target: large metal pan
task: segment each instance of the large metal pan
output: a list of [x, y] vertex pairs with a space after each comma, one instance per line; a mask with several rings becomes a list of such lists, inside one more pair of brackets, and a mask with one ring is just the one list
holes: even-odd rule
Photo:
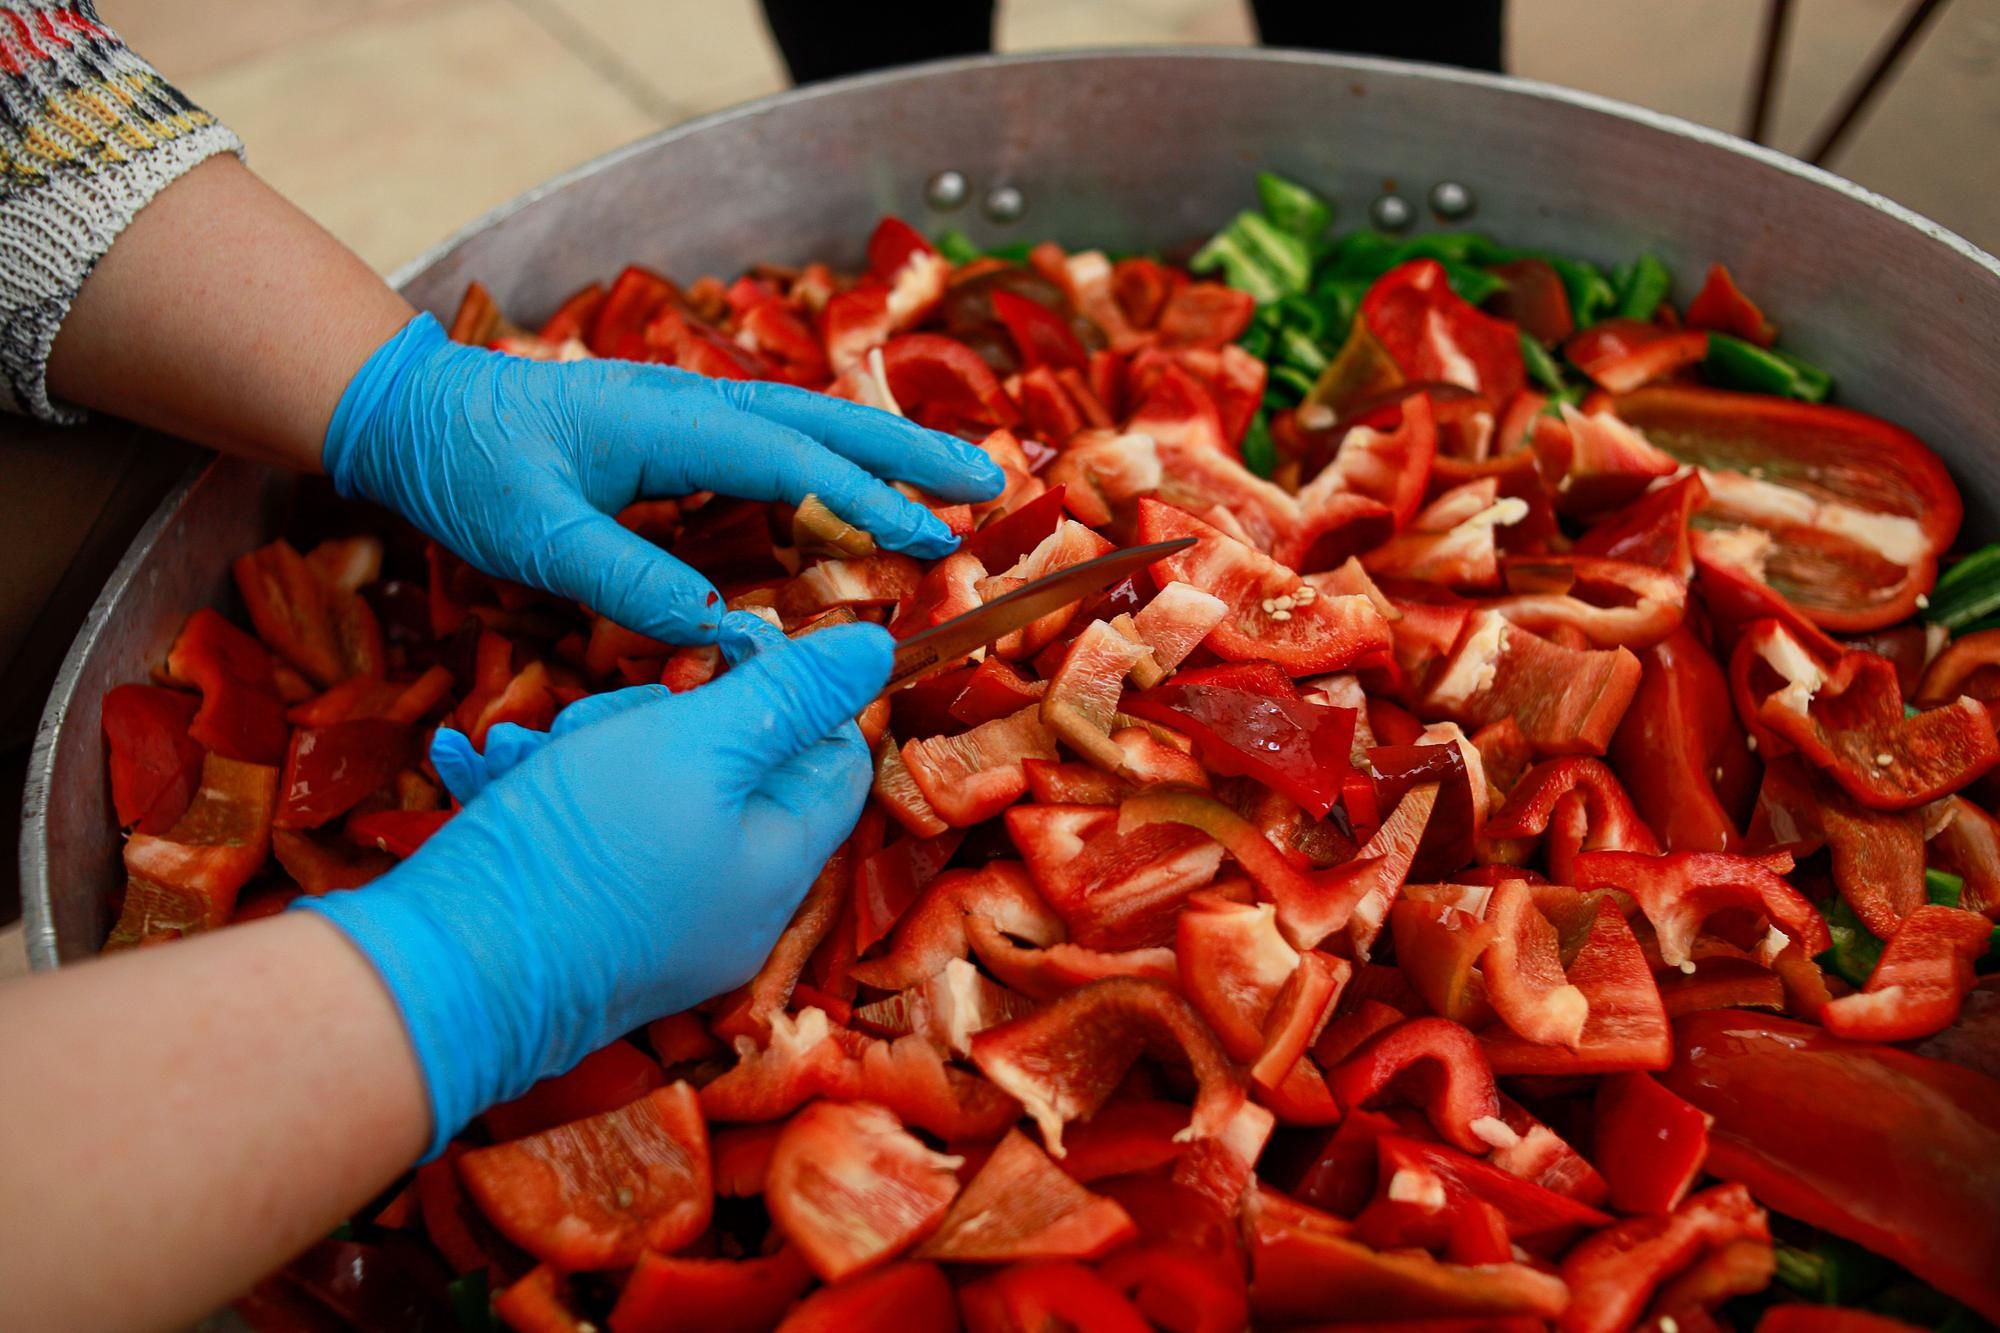
[[[751, 261], [853, 260], [877, 216], [892, 210], [926, 227], [956, 224], [987, 243], [1030, 237], [1119, 248], [1168, 247], [1202, 236], [1248, 200], [1252, 171], [1270, 165], [1332, 192], [1350, 223], [1387, 187], [1421, 203], [1440, 180], [1468, 186], [1477, 204], [1470, 222], [1503, 238], [1613, 261], [1652, 248], [1687, 279], [1721, 258], [1787, 329], [1788, 344], [1836, 374], [1844, 400], [1905, 423], [1945, 455], [1966, 495], [1969, 534], [2000, 533], [2000, 453], [1990, 444], [1992, 405], [2000, 399], [2000, 264], [1954, 235], [1853, 184], [1704, 128], [1593, 97], [1525, 82], [1402, 64], [1265, 51], [1134, 51], [959, 61], [789, 93], [688, 124], [609, 155], [496, 211], [405, 271], [400, 283], [415, 304], [448, 316], [469, 279], [481, 280], [516, 317], [540, 318], [568, 291], [636, 260], [676, 274], [733, 273]], [[43, 717], [29, 774], [21, 858], [30, 957], [37, 968], [94, 953], [108, 928], [108, 904], [121, 876], [98, 731], [98, 700], [112, 684], [145, 677], [190, 609], [229, 598], [229, 559], [284, 529], [294, 485], [248, 465], [221, 460], [169, 496], [117, 569], [75, 642]], [[945, 169], [969, 178], [972, 202], [947, 214], [928, 205], [926, 182]], [[1020, 190], [1026, 212], [1010, 225], [982, 215], [986, 191], [1007, 184]]]

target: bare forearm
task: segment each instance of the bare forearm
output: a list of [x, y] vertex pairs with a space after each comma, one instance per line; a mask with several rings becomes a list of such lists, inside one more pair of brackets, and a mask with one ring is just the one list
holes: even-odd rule
[[230, 156], [213, 157], [166, 188], [141, 211], [96, 265], [65, 318], [49, 359], [48, 380], [55, 397], [126, 417], [224, 450], [303, 471], [318, 471], [326, 428], [342, 391], [364, 360], [415, 313], [366, 264]]
[[427, 1140], [428, 1109], [419, 1072], [395, 1006], [368, 963], [324, 919], [297, 913], [0, 987], [0, 1142], [7, 1143], [0, 1210], [0, 1307], [10, 1328], [112, 1329], [180, 1327], [226, 1301], [338, 1223], [413, 1161]]

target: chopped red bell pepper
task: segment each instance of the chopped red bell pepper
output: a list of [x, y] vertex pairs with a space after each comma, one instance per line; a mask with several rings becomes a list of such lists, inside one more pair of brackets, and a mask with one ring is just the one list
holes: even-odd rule
[[120, 826], [151, 834], [163, 834], [182, 816], [197, 789], [204, 753], [203, 746], [189, 735], [189, 725], [201, 706], [201, 700], [186, 693], [148, 685], [122, 685], [105, 694], [101, 707], [101, 724], [109, 749], [109, 767], [113, 804]]
[[618, 1110], [666, 1084], [661, 1066], [630, 1043], [619, 1039], [591, 1054], [567, 1072], [540, 1080], [519, 1098], [488, 1108], [480, 1119], [496, 1141], [519, 1139], [574, 1121]]
[[1743, 843], [1738, 827], [1754, 790], [1755, 764], [1730, 701], [1726, 680], [1718, 664], [1691, 632], [1684, 628], [1640, 653], [1642, 679], [1610, 748], [1610, 758], [1629, 783], [1633, 802], [1669, 851], [1737, 851]]
[[1950, 1063], [1888, 1047], [1843, 1041], [1810, 1024], [1759, 1014], [1711, 1010], [1675, 1023], [1676, 1061], [1662, 1081], [1711, 1116], [1709, 1171], [1723, 1179], [1741, 1181], [1772, 1209], [1865, 1245], [1990, 1318], [2000, 1318], [2000, 1272], [1991, 1261], [2000, 1250], [2000, 1081]]
[[1594, 1098], [1594, 1154], [1610, 1188], [1612, 1206], [1629, 1213], [1667, 1213], [1677, 1208], [1701, 1173], [1708, 1151], [1708, 1115], [1666, 1089], [1647, 1073], [1636, 1071], [1611, 1075], [1598, 1084]]
[[1707, 493], [1697, 473], [1691, 473], [1647, 491], [1624, 508], [1605, 516], [1580, 537], [1573, 548], [1577, 553], [1635, 562], [1657, 568], [1686, 581], [1694, 573], [1694, 555], [1690, 534], [1690, 519], [1707, 501]]
[[988, 917], [975, 913], [965, 917], [966, 935], [981, 964], [1013, 991], [1035, 1000], [1049, 1000], [1106, 977], [1145, 977], [1176, 984], [1180, 975], [1177, 959], [1172, 948], [1150, 947], [1111, 952], [1099, 951], [1064, 942], [1043, 947], [1020, 945]]
[[1512, 716], [1539, 754], [1603, 754], [1636, 691], [1641, 673], [1638, 660], [1628, 649], [1582, 650], [1563, 648], [1486, 611], [1474, 611], [1450, 656], [1434, 670], [1423, 699], [1426, 708], [1469, 726], [1482, 726]]
[[1461, 1025], [1442, 1018], [1418, 1018], [1379, 1033], [1327, 1075], [1328, 1084], [1344, 1108], [1355, 1111], [1393, 1087], [1422, 1105], [1434, 1128], [1448, 1142], [1471, 1153], [1482, 1154], [1494, 1145], [1479, 1132], [1498, 1118], [1499, 1104], [1492, 1074], [1477, 1038]]
[[1030, 370], [1041, 367], [1085, 369], [1088, 364], [1088, 353], [1063, 316], [1042, 303], [997, 286], [991, 293], [993, 312], [1015, 342], [1023, 368]]
[[1575, 1049], [1531, 1043], [1513, 1032], [1491, 1027], [1481, 1034], [1481, 1043], [1494, 1071], [1501, 1074], [1610, 1073], [1624, 1070], [1664, 1068], [1671, 1058], [1671, 1041], [1663, 1005], [1644, 954], [1625, 919], [1610, 899], [1599, 899], [1585, 940], [1566, 970], [1566, 977], [1588, 1000], [1587, 1016]]
[[317, 684], [328, 687], [357, 674], [380, 674], [385, 666], [381, 626], [368, 604], [353, 592], [329, 583], [296, 549], [282, 539], [236, 559], [233, 566], [235, 580], [253, 624], [265, 642]]
[[390, 782], [410, 761], [414, 744], [408, 727], [393, 722], [359, 719], [318, 727], [302, 727], [293, 732], [284, 767], [275, 826], [288, 829], [316, 828], [345, 813]]
[[1717, 331], [1739, 337], [1760, 347], [1768, 348], [1776, 341], [1777, 330], [1754, 303], [1736, 286], [1728, 269], [1719, 262], [1710, 266], [1702, 287], [1685, 311], [1686, 322], [1691, 328]]
[[538, 1265], [491, 1299], [491, 1313], [500, 1317], [516, 1333], [587, 1333], [589, 1326], [570, 1309], [567, 1300], [567, 1285], [560, 1272], [548, 1265]]
[[1524, 386], [1525, 376], [1517, 330], [1513, 323], [1482, 314], [1452, 292], [1443, 266], [1434, 260], [1416, 259], [1390, 270], [1371, 286], [1360, 304], [1360, 318], [1409, 381], [1454, 383], [1497, 403], [1506, 403]]
[[1129, 1298], [1136, 1310], [1155, 1327], [1174, 1333], [1235, 1333], [1249, 1325], [1248, 1295], [1243, 1273], [1233, 1257], [1187, 1241], [1163, 1240], [1146, 1242], [1120, 1249], [1097, 1266], [1102, 1277]]
[[1658, 380], [1662, 380], [1706, 358], [1708, 350], [1707, 334], [1696, 330], [1678, 330], [1648, 321], [1616, 318], [1600, 321], [1570, 338], [1563, 350], [1568, 359], [1603, 388], [1613, 393], [1626, 393]]
[[1980, 914], [1956, 908], [1929, 904], [1917, 907], [1895, 929], [1861, 992], [1834, 999], [1821, 1010], [1819, 1020], [1829, 1033], [1852, 1040], [1890, 1042], [1917, 1040], [1949, 1027], [1974, 984], [1973, 963], [1989, 950], [1994, 925]]
[[1767, 1309], [1756, 1326], [1755, 1333], [1919, 1333], [1919, 1326], [1861, 1310], [1837, 1308], [1804, 1303], [1775, 1305]]
[[1915, 435], [1855, 410], [1755, 394], [1676, 385], [1647, 387], [1617, 398], [1615, 412], [1678, 461], [1701, 468], [1711, 498], [1701, 520], [1705, 526], [1746, 525], [1770, 539], [1748, 568], [1820, 627], [1844, 632], [1880, 628], [1906, 618], [1934, 582], [1937, 556], [1952, 545], [1963, 513], [1959, 494], [1938, 458]]
[[816, 1102], [798, 1113], [780, 1134], [768, 1171], [765, 1198], [774, 1223], [824, 1280], [834, 1282], [889, 1261], [936, 1230], [960, 1189], [955, 1170], [960, 1160], [934, 1152], [902, 1127], [895, 1115], [879, 1106], [860, 1103]]
[[1293, 799], [1314, 818], [1325, 818], [1337, 801], [1349, 764], [1355, 713], [1351, 710], [1304, 702], [1287, 678], [1273, 667], [1267, 680], [1233, 682], [1192, 680], [1188, 674], [1125, 699], [1123, 712], [1168, 726], [1193, 738], [1205, 769], [1217, 775], [1246, 774]]
[[1496, 313], [1546, 344], [1558, 345], [1574, 331], [1574, 319], [1566, 287], [1556, 270], [1544, 260], [1525, 258], [1490, 266], [1488, 272], [1506, 284], [1485, 303]]
[[1539, 1044], [1579, 1048], [1590, 1005], [1582, 991], [1564, 978], [1556, 930], [1537, 909], [1526, 882], [1507, 878], [1493, 889], [1486, 918], [1495, 931], [1481, 961], [1487, 994], [1500, 1019], [1523, 1039]]
[[680, 299], [679, 289], [669, 280], [636, 264], [624, 269], [613, 282], [603, 301], [598, 305], [589, 323], [585, 341], [594, 355], [631, 360], [647, 360], [644, 331], [655, 315], [669, 303]]
[[2000, 820], [1962, 796], [1944, 802], [1945, 826], [1933, 835], [1929, 845], [1940, 867], [1963, 878], [1961, 906], [1993, 917], [2000, 916]]
[[[1390, 921], [1397, 965], [1410, 980], [1431, 1012], [1468, 1026], [1481, 1023], [1492, 1014], [1476, 964], [1494, 937], [1495, 926], [1455, 907], [1404, 896], [1391, 906]], [[1400, 1021], [1401, 1014], [1389, 1009], [1389, 1022]]]
[[467, 1152], [459, 1164], [460, 1174], [473, 1198], [502, 1234], [542, 1261], [564, 1271], [630, 1266], [647, 1249], [666, 1252], [680, 1248], [707, 1228], [713, 1204], [706, 1127], [694, 1088], [682, 1081], [656, 1091], [620, 1109], [556, 1127], [517, 1141]]
[[899, 1262], [834, 1283], [809, 1295], [779, 1324], [775, 1333], [845, 1333], [877, 1321], [902, 1333], [955, 1333], [959, 1326], [951, 1284], [935, 1264]]
[[1612, 769], [1599, 760], [1584, 756], [1545, 760], [1527, 771], [1515, 786], [1506, 804], [1487, 821], [1486, 836], [1497, 839], [1531, 838], [1548, 833], [1547, 860], [1551, 874], [1557, 883], [1569, 883], [1576, 855], [1586, 851], [1613, 850], [1655, 855], [1661, 850], [1659, 840], [1640, 817]]
[[961, 1055], [967, 1052], [972, 1034], [1032, 1011], [1034, 1004], [1029, 996], [1015, 993], [985, 977], [967, 961], [954, 960], [920, 986], [888, 996], [853, 1010], [852, 1024], [875, 1035], [893, 1037], [917, 1032], [938, 1046]]
[[926, 886], [941, 873], [963, 840], [964, 834], [953, 829], [927, 839], [906, 838], [858, 861], [854, 872], [852, 911], [856, 927], [855, 948], [857, 955], [866, 953], [875, 943], [886, 936]]
[[1116, 1288], [1094, 1271], [1072, 1262], [1054, 1261], [1013, 1267], [960, 1289], [960, 1308], [966, 1333], [1037, 1333], [1041, 1330], [1065, 1328], [1103, 1330], [1107, 1333], [1146, 1333], [1150, 1326]]
[[1301, 956], [1280, 934], [1274, 909], [1268, 904], [1253, 905], [1231, 902], [1202, 892], [1191, 897], [1179, 913], [1175, 951], [1180, 970], [1179, 987], [1232, 1059], [1245, 1065], [1257, 1059], [1262, 1048], [1265, 1023], [1278, 996], [1300, 966]]
[[779, 1323], [812, 1282], [813, 1274], [797, 1247], [785, 1246], [769, 1256], [739, 1260], [665, 1255], [648, 1251], [636, 1263], [608, 1319], [611, 1333], [665, 1333], [692, 1327], [719, 1333], [764, 1333]]
[[846, 910], [852, 895], [854, 867], [858, 857], [852, 838], [824, 864], [757, 974], [722, 1006], [712, 1026], [718, 1037], [760, 1036], [767, 1031], [771, 1018], [785, 1008], [809, 959], [832, 932]]
[[[1494, 1207], [1504, 1228], [1503, 1239], [1528, 1239], [1608, 1224], [1611, 1219], [1598, 1210], [1445, 1145], [1396, 1134], [1382, 1134], [1375, 1142], [1378, 1159], [1376, 1196], [1356, 1219], [1356, 1236], [1384, 1249], [1441, 1248], [1448, 1244], [1453, 1222], [1475, 1203]], [[1511, 1257], [1503, 1247], [1497, 1263]]]
[[1021, 764], [1024, 759], [1056, 760], [1056, 738], [1041, 721], [1039, 708], [1031, 706], [958, 734], [905, 742], [901, 757], [912, 778], [938, 815], [953, 827], [966, 827], [993, 817], [1027, 791], [1027, 779]]
[[1791, 754], [1767, 762], [1750, 839], [1753, 846], [1783, 849], [1799, 860], [1825, 846], [1830, 852], [1832, 877], [1843, 898], [1872, 932], [1884, 938], [1894, 934], [1902, 920], [1925, 901], [1925, 824], [1920, 810], [1890, 813], [1862, 808], [1835, 784]]
[[1060, 1168], [1078, 1182], [1087, 1183], [1111, 1177], [1130, 1177], [1176, 1163], [1184, 1151], [1177, 1137], [1188, 1126], [1190, 1114], [1186, 1105], [1149, 1098], [1115, 1098], [1090, 1117], [1067, 1126]]
[[1415, 1320], [1428, 1318], [1522, 1316], [1548, 1319], [1563, 1311], [1568, 1295], [1561, 1279], [1521, 1263], [1463, 1265], [1442, 1263], [1423, 1254], [1378, 1252], [1354, 1238], [1353, 1225], [1260, 1186], [1246, 1207], [1246, 1233], [1252, 1270], [1251, 1309], [1258, 1320], [1284, 1324], [1331, 1320]]
[[987, 917], [1009, 933], [1042, 944], [1054, 944], [1062, 938], [1063, 924], [1040, 897], [1019, 862], [995, 861], [982, 868], [948, 871], [933, 881], [900, 919], [890, 938], [890, 947], [882, 957], [856, 964], [853, 975], [862, 984], [888, 990], [901, 990], [921, 984], [951, 961], [967, 957], [966, 915], [975, 912]]
[[1115, 977], [1075, 991], [1036, 1013], [978, 1034], [973, 1040], [972, 1059], [998, 1086], [1016, 1096], [1037, 1124], [1050, 1153], [1061, 1159], [1063, 1125], [1071, 1119], [1088, 1118], [1106, 1103], [1131, 1065], [1149, 1048], [1181, 1050], [1199, 1082], [1188, 1132], [1197, 1139], [1223, 1136], [1243, 1099], [1243, 1090], [1221, 1047], [1186, 1002], [1161, 982]]
[[1275, 997], [1265, 1019], [1261, 1047], [1249, 1071], [1251, 1082], [1269, 1106], [1278, 1107], [1281, 1098], [1291, 1114], [1279, 1113], [1289, 1123], [1305, 1123], [1307, 1116], [1325, 1116], [1313, 1123], [1331, 1123], [1340, 1113], [1308, 1051], [1326, 1026], [1354, 967], [1346, 960], [1312, 949], [1300, 955], [1299, 965]]
[[705, 1085], [700, 1096], [704, 1113], [715, 1120], [762, 1121], [782, 1117], [815, 1097], [870, 1101], [888, 1109], [905, 1123], [950, 1139], [993, 1138], [1021, 1114], [1015, 1102], [987, 1081], [947, 1063], [943, 1048], [921, 1034], [884, 1042], [830, 1024], [826, 1012], [809, 1007], [795, 1015], [778, 1014], [772, 1017], [769, 1040], [762, 1049], [740, 1038], [738, 1065]]
[[537, 336], [547, 342], [559, 344], [573, 339], [581, 341], [608, 294], [602, 283], [592, 282], [569, 296], [537, 331]]
[[348, 840], [358, 846], [386, 852], [400, 858], [411, 857], [454, 813], [447, 810], [418, 811], [386, 810], [356, 814], [346, 821], [343, 831]]
[[895, 336], [882, 346], [883, 371], [889, 391], [906, 416], [936, 429], [950, 431], [964, 429], [982, 431], [1014, 425], [1019, 415], [992, 371], [973, 349], [943, 334], [909, 333]]
[[282, 761], [289, 737], [284, 702], [277, 692], [271, 655], [255, 638], [237, 628], [212, 609], [204, 608], [191, 615], [174, 642], [167, 660], [167, 674], [174, 682], [194, 687], [201, 692], [202, 703], [189, 727], [190, 737], [226, 759], [274, 766]]
[[1732, 661], [1732, 679], [1741, 706], [1748, 705], [1766, 729], [1796, 747], [1862, 804], [1880, 810], [1905, 810], [1953, 792], [2000, 763], [2000, 741], [1986, 707], [1968, 698], [1906, 718], [1893, 663], [1873, 653], [1847, 651], [1829, 665], [1813, 655], [1777, 621], [1765, 620], [1751, 626], [1738, 643]]
[[1006, 816], [1007, 834], [1021, 853], [1041, 897], [1062, 918], [1074, 943], [1096, 950], [1126, 950], [1165, 944], [1173, 938], [1175, 912], [1184, 898], [1213, 880], [1224, 849], [1202, 831], [1166, 824], [1120, 829], [1118, 811], [1085, 806], [1015, 807]]
[[[1483, 775], [1473, 771], [1478, 755], [1454, 723], [1443, 723], [1421, 734], [1418, 743], [1406, 745], [1376, 745], [1367, 750], [1367, 766], [1373, 770], [1370, 795], [1375, 811], [1395, 812], [1408, 794], [1419, 786], [1434, 785], [1438, 792], [1404, 876], [1421, 882], [1447, 878], [1472, 860], [1486, 817], [1487, 793]], [[1348, 814], [1359, 823], [1375, 822], [1362, 816], [1350, 802]], [[1439, 736], [1450, 737], [1450, 743], [1435, 743]], [[1355, 795], [1350, 784], [1349, 801]]]
[[1049, 680], [1039, 708], [1043, 725], [1072, 750], [1109, 772], [1120, 773], [1126, 768], [1124, 751], [1110, 739], [1127, 674], [1147, 655], [1145, 647], [1103, 620], [1092, 620], [1071, 644]]
[[1688, 1266], [1706, 1248], [1747, 1238], [1769, 1242], [1768, 1217], [1740, 1184], [1720, 1185], [1691, 1197], [1674, 1212], [1630, 1218], [1584, 1239], [1563, 1258], [1560, 1271], [1572, 1298], [1556, 1327], [1563, 1333], [1614, 1333], [1629, 1326], [1643, 1310], [1650, 1295], [1664, 1281]]
[[954, 1201], [937, 1230], [915, 1251], [918, 1258], [953, 1262], [1006, 1263], [1052, 1259], [1094, 1259], [1127, 1242], [1138, 1233], [1131, 1216], [1115, 1201], [1093, 1194], [1056, 1164], [1017, 1128], [1007, 1134]]
[[1658, 933], [1661, 959], [1671, 967], [1691, 960], [1691, 948], [1702, 924], [1714, 913], [1737, 908], [1765, 917], [1810, 956], [1831, 946], [1823, 918], [1802, 895], [1764, 860], [1731, 854], [1687, 852], [1653, 856], [1624, 852], [1587, 852], [1576, 857], [1573, 874], [1578, 888], [1617, 888], [1631, 895]]
[[190, 805], [164, 834], [135, 833], [125, 842], [123, 858], [129, 878], [120, 915], [107, 940], [107, 949], [137, 946], [151, 939], [214, 929], [229, 922], [239, 891], [262, 868], [269, 850], [278, 771], [265, 766], [238, 762], [211, 751], [203, 759], [199, 786]]
[[[1314, 594], [1301, 602], [1298, 592], [1305, 586], [1291, 570], [1180, 510], [1149, 500], [1139, 501], [1138, 538], [1146, 544], [1190, 535], [1198, 539], [1197, 545], [1152, 565], [1153, 578], [1162, 585], [1178, 580], [1209, 592], [1231, 607], [1231, 614], [1208, 634], [1205, 642], [1220, 656], [1233, 660], [1271, 660], [1294, 676], [1341, 669], [1388, 654], [1392, 642], [1387, 623], [1366, 596]], [[1275, 605], [1279, 596], [1292, 600], [1291, 610]]]

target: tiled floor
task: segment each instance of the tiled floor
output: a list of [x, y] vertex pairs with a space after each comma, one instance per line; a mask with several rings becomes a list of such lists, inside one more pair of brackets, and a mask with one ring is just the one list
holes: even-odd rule
[[[783, 87], [784, 73], [752, 0], [102, 0], [101, 10], [137, 47], [243, 135], [258, 169], [376, 265], [390, 269], [476, 215], [559, 170], [677, 120]], [[1989, 247], [2000, 247], [2000, 157], [1990, 148], [2000, 128], [2000, 2], [1956, 0], [1924, 41], [1836, 166]], [[1729, 129], [1739, 124], [1757, 19], [1757, 0], [1512, 0], [1509, 61], [1517, 72], [1640, 102]], [[1147, 42], [1249, 43], [1253, 33], [1240, 0], [1001, 0], [999, 43], [1004, 50]], [[1897, 13], [1904, 0], [1800, 0], [1776, 127], [1779, 147], [1797, 147]]]

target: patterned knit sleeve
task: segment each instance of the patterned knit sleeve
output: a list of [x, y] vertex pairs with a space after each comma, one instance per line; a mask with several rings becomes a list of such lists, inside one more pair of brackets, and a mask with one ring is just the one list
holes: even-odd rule
[[82, 419], [80, 410], [50, 401], [45, 374], [50, 348], [76, 294], [101, 255], [154, 195], [198, 163], [218, 153], [243, 151], [235, 135], [168, 83], [97, 18], [93, 0], [0, 0], [0, 409], [65, 423]]

